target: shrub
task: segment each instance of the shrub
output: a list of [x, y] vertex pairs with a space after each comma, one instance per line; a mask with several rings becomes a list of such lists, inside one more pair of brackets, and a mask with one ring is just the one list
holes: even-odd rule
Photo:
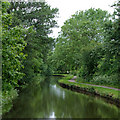
[[115, 74], [110, 76], [106, 75], [101, 75], [93, 77], [93, 79], [89, 82], [93, 82], [97, 84], [104, 85], [102, 84], [107, 85], [116, 85], [116, 87], [119, 83], [117, 74]]

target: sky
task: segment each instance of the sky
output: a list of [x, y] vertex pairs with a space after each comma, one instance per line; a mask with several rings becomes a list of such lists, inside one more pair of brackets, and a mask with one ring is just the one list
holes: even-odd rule
[[76, 11], [82, 10], [86, 10], [90, 8], [101, 8], [102, 10], [106, 10], [110, 13], [113, 13], [114, 9], [111, 7], [109, 6], [113, 5], [116, 0], [45, 0], [48, 4], [49, 5], [53, 8], [58, 8], [59, 10], [59, 18], [56, 18], [59, 28], [53, 28], [53, 34], [49, 35], [55, 38], [57, 38], [58, 34], [59, 31], [60, 33], [61, 27], [62, 26], [63, 26], [65, 21], [71, 17], [71, 15], [75, 14]]

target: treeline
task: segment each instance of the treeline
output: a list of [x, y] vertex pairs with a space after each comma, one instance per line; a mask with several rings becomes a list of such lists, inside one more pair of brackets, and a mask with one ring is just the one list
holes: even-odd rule
[[48, 64], [47, 57], [49, 53], [53, 48], [54, 44], [54, 39], [48, 36], [52, 31], [51, 28], [56, 27], [57, 23], [54, 19], [57, 15], [58, 9], [56, 8], [52, 8], [44, 2], [1, 2], [2, 6], [2, 113], [8, 112], [12, 105], [11, 103], [13, 99], [17, 96], [17, 92], [16, 88], [26, 84], [31, 83], [36, 80], [38, 79], [39, 80], [41, 76], [46, 76], [51, 74], [49, 65]]
[[79, 11], [72, 15], [71, 18], [66, 21], [62, 27], [60, 34], [56, 41], [55, 49], [52, 53], [52, 56], [49, 56], [49, 61], [51, 61], [51, 63], [55, 72], [60, 73], [71, 73], [78, 76], [78, 81], [85, 82], [92, 82], [97, 84], [112, 85], [117, 86], [119, 85], [120, 71], [120, 18], [120, 8], [119, 10], [120, 5], [119, 1], [111, 7], [115, 7], [115, 10], [112, 15], [110, 14], [106, 11], [100, 9], [96, 9], [92, 8], [84, 11]]

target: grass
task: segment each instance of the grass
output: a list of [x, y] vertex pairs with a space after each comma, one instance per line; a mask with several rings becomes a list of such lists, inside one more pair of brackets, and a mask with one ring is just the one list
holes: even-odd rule
[[66, 77], [70, 75], [68, 74], [53, 74], [53, 76], [62, 76]]
[[119, 97], [120, 91], [115, 90], [106, 88], [99, 87], [95, 86], [91, 86], [78, 83], [71, 82], [67, 81], [73, 77], [72, 75], [70, 76], [65, 77], [60, 80], [59, 79], [59, 83], [63, 83], [71, 86], [72, 85], [83, 88], [87, 88], [88, 90], [93, 89], [95, 89], [93, 90], [103, 96], [110, 95], [114, 98], [119, 98], [120, 100], [120, 95]]
[[[117, 88], [118, 90], [119, 86], [113, 85], [100, 84], [98, 84], [94, 82], [86, 82], [78, 81], [78, 83], [84, 83], [97, 85], [109, 87]], [[76, 79], [76, 81], [77, 81], [77, 80]]]
[[109, 76], [107, 75], [101, 75], [95, 76], [89, 80], [88, 78], [88, 80], [84, 79], [83, 79], [80, 77], [78, 77], [76, 81], [80, 82], [81, 83], [85, 83], [99, 85], [106, 86], [110, 87], [119, 88], [120, 81], [119, 83], [118, 79], [118, 75], [116, 74], [114, 74]]

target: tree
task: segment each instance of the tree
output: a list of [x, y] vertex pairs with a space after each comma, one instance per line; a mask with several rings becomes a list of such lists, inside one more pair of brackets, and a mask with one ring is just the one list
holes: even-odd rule
[[2, 14], [3, 12], [2, 19], [2, 76], [3, 84], [2, 86], [3, 90], [8, 90], [12, 88], [12, 87], [15, 88], [18, 84], [18, 80], [21, 80], [24, 74], [21, 72], [21, 68], [23, 68], [23, 62], [26, 57], [26, 56], [23, 52], [23, 50], [27, 44], [24, 40], [27, 31], [28, 30], [21, 27], [15, 27], [11, 28], [8, 26], [12, 24], [11, 23], [12, 18], [11, 14], [8, 14], [6, 10], [9, 6], [9, 3], [5, 2], [3, 2], [2, 5]]
[[[84, 11], [80, 11], [75, 13], [71, 18], [66, 21], [62, 27], [62, 29], [57, 41], [54, 53], [53, 54], [54, 62], [55, 60], [57, 64], [56, 64], [58, 68], [62, 65], [62, 70], [63, 68], [66, 70], [73, 70], [84, 69], [84, 72], [81, 74], [87, 74], [83, 76], [94, 74], [96, 66], [97, 66], [97, 61], [99, 58], [99, 54], [93, 51], [98, 51], [102, 47], [102, 43], [105, 41], [104, 32], [104, 25], [108, 23], [110, 20], [110, 14], [107, 13], [107, 11], [104, 11], [100, 9], [92, 9], [91, 7], [91, 9]], [[96, 59], [93, 58], [95, 57]], [[62, 49], [62, 53], [61, 51]], [[88, 59], [89, 57], [89, 61]]]
[[[119, 6], [120, 8], [120, 2], [118, 1], [117, 3], [112, 6], [116, 8], [115, 9], [113, 16], [113, 20], [111, 21], [107, 24], [105, 24], [105, 31], [106, 35], [105, 39], [106, 37], [104, 44], [104, 50], [105, 54], [101, 61], [99, 68], [100, 67], [99, 69], [101, 69], [101, 71], [109, 75], [113, 74], [117, 74], [115, 73], [119, 74], [120, 68], [119, 69], [120, 63], [119, 64], [120, 56], [119, 58], [120, 54], [120, 47], [119, 49], [120, 43], [120, 36], [119, 38], [120, 30], [120, 11]], [[104, 69], [107, 68], [106, 70]]]
[[0, 113], [1, 114], [9, 111], [12, 106], [12, 100], [17, 96], [17, 92], [16, 87], [18, 87], [20, 86], [18, 82], [21, 81], [24, 75], [25, 74], [21, 71], [24, 67], [24, 65], [23, 63], [26, 58], [26, 54], [22, 52], [25, 48], [27, 44], [26, 40], [25, 42], [25, 36], [26, 38], [27, 34], [31, 32], [31, 28], [26, 28], [26, 29], [21, 26], [18, 26], [10, 27], [12, 23], [12, 15], [7, 12], [8, 7], [9, 9], [10, 3], [8, 2], [2, 2], [2, 38], [2, 96], [2, 113]]
[[54, 19], [55, 18], [58, 11], [58, 9], [56, 8], [54, 9], [47, 5], [47, 3], [37, 2], [15, 2], [17, 3], [11, 2], [11, 6], [8, 10], [8, 12], [13, 13], [13, 24], [10, 26], [20, 25], [20, 24], [24, 26], [24, 27], [28, 27], [33, 26], [35, 32], [32, 34], [27, 35], [25, 39], [28, 44], [27, 45], [24, 51], [24, 53], [28, 54], [28, 56], [24, 64], [25, 67], [24, 72], [26, 74], [25, 79], [28, 81], [34, 79], [34, 77], [38, 74], [43, 74], [47, 75], [48, 72], [46, 71], [50, 71], [47, 69], [49, 69], [46, 63], [47, 63], [47, 55], [50, 49], [51, 51], [52, 47], [53, 49], [54, 39], [49, 37], [48, 35], [52, 32], [51, 28], [55, 27], [57, 23], [56, 22]]

